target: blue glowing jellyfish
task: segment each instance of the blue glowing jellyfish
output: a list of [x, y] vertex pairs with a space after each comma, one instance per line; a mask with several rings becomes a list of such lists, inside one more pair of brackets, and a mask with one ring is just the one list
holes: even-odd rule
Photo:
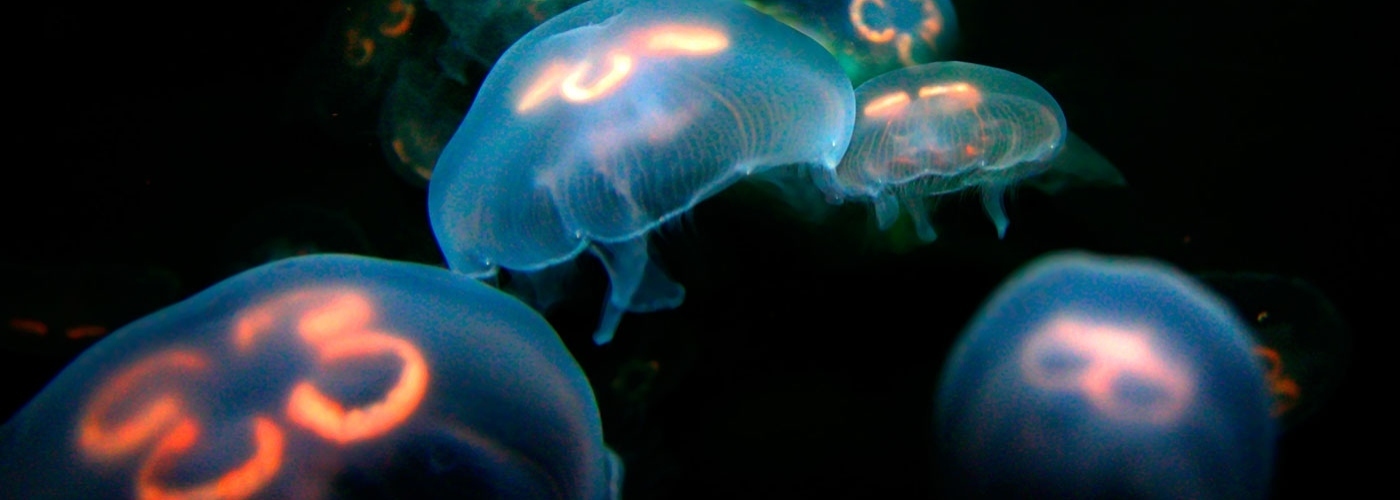
[[500, 268], [529, 272], [564, 263], [587, 249], [603, 260], [613, 287], [594, 340], [609, 342], [624, 311], [643, 312], [677, 307], [684, 291], [649, 260], [646, 236], [654, 228], [686, 212], [702, 200], [753, 173], [778, 166], [804, 164], [833, 168], [845, 150], [855, 115], [852, 86], [830, 55], [804, 35], [737, 2], [601, 0], [581, 5], [546, 22], [506, 52], [483, 83], [474, 104], [440, 158], [429, 186], [430, 219], [451, 269], [483, 278]]
[[859, 113], [847, 154], [830, 176], [815, 179], [832, 199], [872, 199], [880, 229], [888, 229], [897, 218], [901, 205], [911, 215], [920, 238], [929, 242], [936, 238], [925, 201], [927, 197], [974, 188], [981, 189], [983, 205], [1003, 237], [1008, 223], [1002, 204], [1003, 192], [1019, 180], [1045, 171], [1064, 143], [1067, 130], [1063, 113], [1048, 92], [1028, 79], [1005, 70], [962, 62], [941, 62], [901, 69], [868, 81], [856, 90]]
[[239, 274], [175, 305], [127, 325], [85, 352], [0, 430], [0, 481], [14, 498], [319, 498], [347, 492], [397, 497], [458, 495], [500, 498], [616, 498], [620, 464], [603, 443], [597, 407], [583, 373], [547, 323], [529, 307], [482, 283], [439, 268], [342, 255], [320, 255], [282, 260]]
[[801, 31], [820, 43], [835, 55], [854, 83], [858, 85], [878, 75], [901, 68], [947, 59], [954, 49], [957, 37], [956, 14], [949, 0], [745, 0], [748, 4]]
[[1182, 273], [1155, 261], [1104, 258], [1081, 253], [1066, 253], [1043, 258], [1011, 277], [986, 303], [955, 346], [939, 384], [936, 413], [938, 441], [947, 463], [946, 482], [952, 493], [1018, 497], [1071, 498], [1260, 498], [1265, 496], [1271, 470], [1274, 433], [1270, 412], [1271, 401], [1248, 328], [1220, 298]]

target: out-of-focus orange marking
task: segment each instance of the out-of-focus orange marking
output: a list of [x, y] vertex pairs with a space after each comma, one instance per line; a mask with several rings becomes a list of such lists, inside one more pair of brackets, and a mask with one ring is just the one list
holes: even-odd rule
[[413, 162], [406, 150], [405, 143], [401, 138], [396, 137], [392, 140], [391, 145], [392, 149], [397, 159], [404, 165], [413, 165]]
[[[94, 460], [106, 461], [128, 455], [179, 419], [183, 412], [183, 398], [179, 395], [166, 393], [152, 394], [141, 388], [141, 384], [159, 375], [178, 377], [201, 372], [208, 368], [208, 361], [201, 354], [184, 350], [170, 350], [148, 357], [119, 373], [98, 389], [88, 404], [78, 425], [77, 445], [85, 455]], [[109, 422], [113, 407], [134, 397], [145, 401], [139, 408], [130, 412], [115, 423]]]
[[531, 0], [529, 4], [525, 7], [527, 11], [536, 22], [542, 22], [546, 20], [546, 15], [537, 8], [541, 0]]
[[906, 93], [901, 91], [887, 94], [873, 100], [863, 108], [864, 115], [873, 117], [891, 115], [897, 113], [906, 105], [910, 102], [910, 96]]
[[[873, 44], [884, 44], [895, 40], [899, 59], [906, 67], [919, 63], [912, 58], [913, 34], [904, 32], [897, 26], [892, 25], [881, 29], [874, 29], [865, 20], [865, 7], [872, 6], [885, 13], [887, 18], [893, 19], [901, 14], [891, 11], [884, 0], [853, 0], [849, 6], [849, 18], [854, 29], [859, 37]], [[893, 0], [897, 1], [918, 1], [921, 17], [917, 29], [917, 36], [931, 46], [942, 29], [942, 14], [933, 0]]]
[[607, 95], [618, 87], [632, 71], [633, 65], [633, 59], [630, 55], [618, 53], [613, 55], [609, 58], [610, 66], [609, 70], [590, 86], [580, 86], [580, 81], [588, 72], [591, 67], [591, 63], [587, 62], [580, 63], [560, 84], [561, 95], [567, 100], [574, 102], [588, 102]]
[[388, 353], [398, 356], [403, 363], [398, 380], [380, 401], [358, 408], [346, 409], [338, 402], [325, 395], [310, 382], [299, 382], [292, 392], [286, 408], [289, 419], [330, 441], [342, 444], [380, 436], [395, 428], [410, 416], [420, 404], [426, 392], [429, 376], [427, 364], [419, 350], [412, 344], [400, 338], [376, 333], [367, 333], [333, 339], [319, 345], [320, 361], [324, 364], [331, 364], [342, 359], [371, 356]]
[[255, 449], [251, 457], [240, 465], [209, 481], [182, 488], [168, 488], [158, 476], [169, 471], [183, 454], [197, 442], [201, 430], [195, 421], [188, 419], [183, 420], [160, 440], [139, 470], [137, 480], [137, 497], [144, 500], [183, 500], [204, 499], [232, 500], [246, 498], [255, 494], [265, 487], [276, 475], [281, 466], [285, 448], [285, 440], [282, 430], [269, 418], [260, 415], [252, 417], [253, 437]]
[[346, 31], [346, 44], [344, 57], [347, 63], [356, 67], [363, 66], [367, 64], [372, 60], [375, 49], [375, 43], [373, 39], [368, 37], [362, 37], [357, 29], [352, 28]]
[[849, 18], [858, 36], [875, 44], [887, 43], [894, 38], [896, 31], [893, 26], [878, 30], [873, 29], [865, 22], [863, 9], [868, 4], [883, 10], [887, 7], [883, 0], [853, 0], [849, 7]]
[[[1166, 358], [1151, 342], [1151, 333], [1069, 317], [1061, 317], [1053, 320], [1030, 337], [1022, 348], [1020, 363], [1027, 382], [1041, 389], [1082, 392], [1093, 406], [1104, 416], [1112, 419], [1167, 424], [1174, 422], [1182, 415], [1194, 397], [1194, 379], [1188, 370]], [[1125, 400], [1114, 391], [1116, 383], [1126, 377], [1150, 381], [1161, 387], [1165, 394], [1161, 400], [1147, 406]], [[1051, 353], [1063, 353], [1082, 359], [1083, 363], [1064, 370], [1047, 370], [1040, 360]]]
[[392, 0], [387, 6], [387, 11], [399, 17], [395, 20], [382, 24], [379, 28], [381, 34], [392, 38], [397, 38], [407, 33], [411, 27], [414, 21], [416, 13], [416, 6], [403, 0]]
[[66, 333], [66, 337], [73, 340], [88, 338], [99, 337], [107, 334], [108, 330], [104, 327], [95, 325], [82, 325], [67, 329]]
[[19, 318], [13, 318], [8, 321], [9, 328], [15, 331], [26, 333], [38, 336], [45, 336], [48, 332], [48, 328], [46, 324], [38, 320]]
[[1256, 355], [1262, 358], [1267, 366], [1266, 380], [1274, 399], [1274, 403], [1271, 409], [1271, 416], [1276, 418], [1286, 413], [1297, 405], [1301, 397], [1301, 387], [1283, 371], [1283, 363], [1281, 357], [1276, 350], [1263, 346], [1257, 346], [1254, 351]]

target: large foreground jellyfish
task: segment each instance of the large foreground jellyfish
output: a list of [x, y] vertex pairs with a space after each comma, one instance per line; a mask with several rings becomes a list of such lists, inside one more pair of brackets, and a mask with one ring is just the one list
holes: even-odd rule
[[832, 176], [816, 178], [824, 192], [832, 199], [860, 198], [872, 200], [880, 229], [887, 229], [896, 221], [901, 206], [911, 215], [920, 238], [929, 242], [936, 238], [925, 201], [927, 197], [974, 188], [980, 189], [983, 205], [1002, 237], [1008, 224], [1002, 202], [1003, 193], [1011, 184], [1045, 171], [1064, 143], [1067, 130], [1063, 113], [1051, 95], [1029, 79], [1005, 70], [962, 62], [941, 62], [901, 69], [872, 79], [855, 90], [859, 112], [849, 149]]
[[940, 381], [936, 408], [938, 441], [946, 463], [946, 483], [953, 494], [1045, 498], [1261, 498], [1265, 495], [1271, 469], [1274, 429], [1269, 414], [1271, 401], [1248, 329], [1221, 299], [1178, 271], [1154, 261], [1104, 258], [1081, 253], [1048, 256], [1028, 266], [1001, 286], [973, 320], [954, 349]]
[[957, 40], [956, 16], [952, 4], [947, 0], [745, 0], [751, 5], [808, 35], [823, 45], [835, 56], [856, 86], [878, 75], [900, 68], [948, 59]]
[[783, 165], [809, 164], [831, 169], [845, 151], [854, 118], [854, 99], [849, 81], [829, 54], [804, 35], [735, 1], [692, 0], [661, 2], [646, 0], [600, 0], [581, 5], [539, 26], [506, 52], [484, 82], [475, 102], [439, 160], [429, 188], [430, 217], [437, 239], [452, 270], [480, 277], [491, 276], [500, 267], [518, 271], [536, 271], [569, 261], [587, 249], [600, 258], [611, 277], [611, 292], [594, 340], [609, 342], [624, 311], [643, 312], [677, 307], [684, 291], [649, 260], [646, 237], [652, 229], [688, 211], [700, 201], [755, 172]]
[[589, 383], [547, 323], [526, 305], [477, 281], [437, 268], [340, 254], [286, 259], [245, 272], [118, 330], [79, 357], [0, 431], [0, 482], [14, 498], [318, 498], [357, 495], [407, 497], [458, 495], [503, 498], [616, 498], [620, 464], [603, 444], [598, 414]]

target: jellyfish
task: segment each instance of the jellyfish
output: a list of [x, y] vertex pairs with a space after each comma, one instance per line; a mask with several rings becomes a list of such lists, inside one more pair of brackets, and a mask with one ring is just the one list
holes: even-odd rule
[[782, 166], [809, 165], [825, 170], [834, 167], [845, 150], [854, 119], [854, 96], [849, 81], [829, 54], [804, 35], [737, 2], [601, 0], [581, 5], [542, 24], [505, 53], [483, 83], [471, 109], [439, 159], [429, 186], [429, 211], [434, 232], [451, 269], [477, 277], [492, 277], [499, 268], [529, 273], [570, 261], [585, 250], [600, 258], [610, 277], [611, 290], [594, 338], [598, 344], [609, 342], [624, 312], [647, 312], [678, 307], [685, 291], [649, 259], [646, 237], [653, 229], [684, 214], [701, 201], [752, 173]]
[[504, 293], [445, 269], [346, 255], [319, 255], [281, 260], [241, 273], [189, 298], [119, 329], [84, 353], [0, 430], [0, 483], [16, 498], [322, 498], [350, 493], [405, 497], [456, 495], [502, 498], [615, 498], [622, 465], [603, 443], [597, 406], [585, 376], [542, 316]]
[[1226, 299], [1250, 327], [1256, 344], [1254, 352], [1265, 365], [1265, 381], [1273, 397], [1271, 415], [1277, 419], [1279, 432], [1288, 432], [1322, 409], [1345, 375], [1350, 361], [1352, 345], [1350, 330], [1332, 302], [1315, 286], [1300, 278], [1253, 272], [1210, 272], [1197, 277]]
[[1007, 280], [975, 316], [955, 346], [940, 378], [935, 412], [938, 443], [947, 468], [946, 485], [956, 495], [1069, 498], [1264, 498], [1272, 466], [1274, 427], [1269, 415], [1271, 402], [1248, 328], [1223, 300], [1197, 282], [1163, 263], [1146, 259], [1109, 258], [1081, 252], [1065, 252], [1043, 257]]
[[385, 98], [380, 118], [381, 143], [385, 150], [386, 159], [397, 174], [414, 186], [426, 187], [438, 158], [469, 106], [471, 97], [470, 89], [446, 77], [435, 63], [409, 58], [400, 64], [397, 77]]
[[998, 237], [1004, 237], [1008, 222], [1001, 200], [1006, 189], [1018, 181], [1045, 171], [1065, 142], [1066, 124], [1060, 108], [1048, 92], [1030, 80], [1005, 70], [962, 62], [941, 62], [901, 69], [870, 80], [855, 90], [860, 114], [854, 129], [849, 150], [836, 168], [815, 180], [832, 201], [850, 198], [872, 199], [879, 228], [885, 230], [893, 225], [902, 205], [914, 221], [918, 236], [926, 242], [936, 239], [925, 198], [972, 188], [980, 188], [983, 206], [996, 226]]
[[957, 36], [956, 14], [949, 0], [746, 0], [748, 4], [801, 31], [819, 42], [836, 57], [855, 85], [859, 85], [873, 77], [896, 69], [948, 59], [955, 47]]

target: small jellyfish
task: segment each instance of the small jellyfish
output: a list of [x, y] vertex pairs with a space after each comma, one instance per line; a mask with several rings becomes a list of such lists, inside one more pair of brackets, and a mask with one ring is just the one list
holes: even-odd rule
[[611, 292], [594, 338], [599, 344], [609, 342], [624, 312], [645, 312], [678, 307], [685, 291], [648, 258], [647, 235], [652, 229], [687, 212], [699, 202], [756, 172], [787, 165], [811, 165], [830, 170], [844, 153], [855, 116], [852, 86], [830, 55], [808, 37], [735, 1], [598, 0], [581, 5], [545, 22], [506, 52], [485, 80], [471, 109], [441, 156], [429, 186], [429, 211], [434, 232], [452, 270], [480, 277], [492, 276], [499, 267], [528, 273], [569, 261], [586, 250], [600, 258], [610, 276]]
[[893, 226], [902, 205], [914, 221], [919, 238], [929, 242], [937, 238], [924, 200], [931, 196], [975, 188], [981, 189], [982, 203], [996, 227], [999, 238], [1004, 236], [1008, 222], [1001, 200], [1006, 189], [1018, 181], [1045, 171], [1064, 143], [1067, 129], [1061, 108], [1046, 90], [1025, 77], [1001, 69], [961, 62], [941, 62], [901, 69], [872, 79], [856, 89], [858, 116], [848, 151], [835, 170], [815, 179], [830, 199], [872, 198], [879, 227], [883, 230]]
[[1298, 278], [1251, 272], [1203, 273], [1197, 277], [1224, 297], [1250, 325], [1256, 342], [1255, 353], [1266, 367], [1265, 380], [1275, 401], [1270, 412], [1278, 420], [1280, 432], [1288, 432], [1321, 409], [1345, 376], [1351, 355], [1352, 343], [1350, 331], [1340, 314], [1326, 295], [1306, 281]]
[[1041, 258], [1006, 281], [975, 316], [952, 351], [940, 380], [936, 408], [936, 432], [948, 475], [943, 479], [952, 494], [1000, 497], [1073, 498], [1262, 498], [1266, 494], [1272, 463], [1274, 428], [1269, 412], [1271, 402], [1248, 329], [1223, 300], [1182, 273], [1157, 261], [1105, 258], [1083, 253], [1064, 253]]
[[746, 0], [748, 4], [801, 31], [820, 43], [835, 55], [856, 86], [873, 77], [901, 68], [947, 59], [954, 49], [957, 37], [956, 14], [949, 0]]
[[0, 482], [14, 498], [323, 498], [351, 493], [379, 497], [616, 498], [621, 465], [603, 442], [597, 407], [586, 377], [544, 319], [522, 303], [475, 280], [440, 268], [344, 255], [320, 255], [282, 260], [236, 275], [188, 299], [121, 328], [80, 356], [0, 430]]

